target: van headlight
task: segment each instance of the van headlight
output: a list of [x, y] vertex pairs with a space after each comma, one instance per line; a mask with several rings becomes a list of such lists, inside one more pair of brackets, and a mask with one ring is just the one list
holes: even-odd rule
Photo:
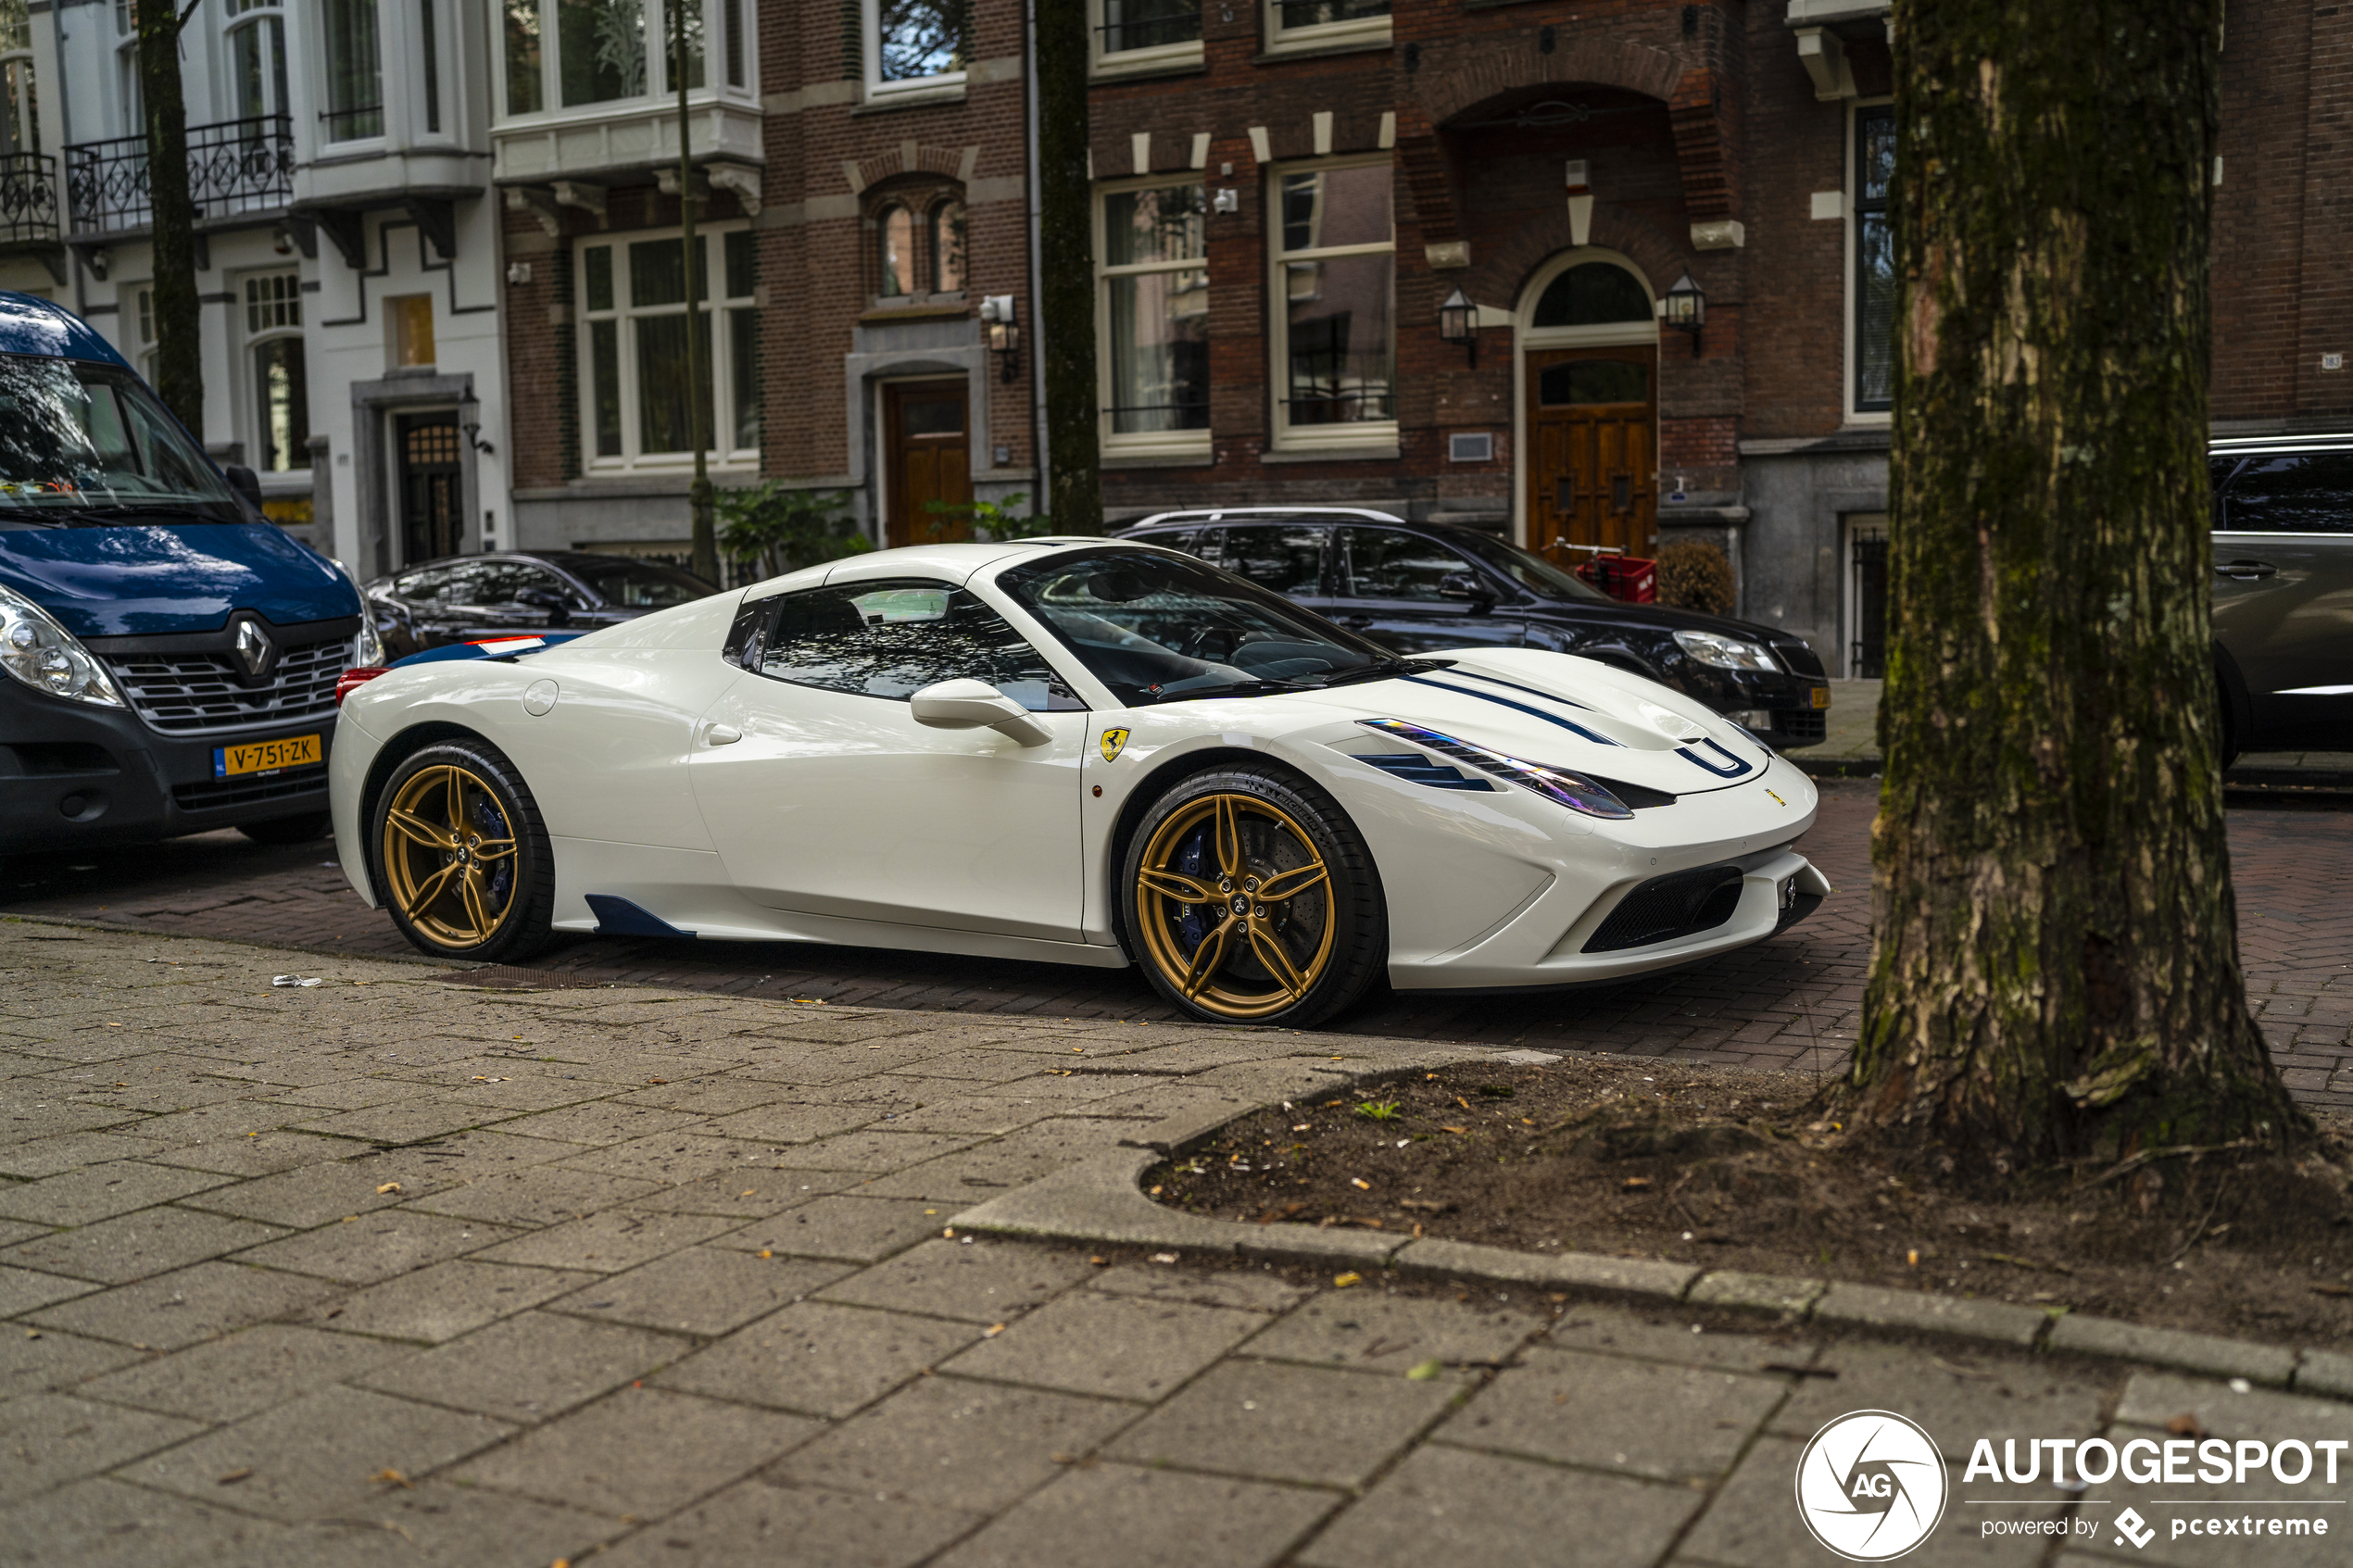
[[354, 668], [381, 667], [386, 663], [384, 646], [373, 622], [371, 602], [363, 596], [359, 628], [355, 644]]
[[1781, 668], [1766, 647], [1745, 640], [1707, 632], [1682, 630], [1672, 633], [1674, 640], [1684, 652], [1702, 663], [1721, 668], [1778, 672]]
[[0, 667], [18, 681], [46, 695], [93, 705], [120, 709], [128, 707], [104, 665], [38, 605], [11, 590], [0, 586]]

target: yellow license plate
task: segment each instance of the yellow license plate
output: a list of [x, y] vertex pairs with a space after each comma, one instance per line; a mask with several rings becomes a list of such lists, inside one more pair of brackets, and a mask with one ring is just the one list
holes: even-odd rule
[[1828, 685], [1818, 685], [1812, 688], [1811, 698], [1811, 708], [1818, 709], [1828, 709], [1831, 705], [1831, 691]]
[[221, 778], [251, 773], [273, 771], [286, 768], [319, 763], [323, 759], [322, 735], [314, 734], [216, 748], [213, 753], [214, 776]]

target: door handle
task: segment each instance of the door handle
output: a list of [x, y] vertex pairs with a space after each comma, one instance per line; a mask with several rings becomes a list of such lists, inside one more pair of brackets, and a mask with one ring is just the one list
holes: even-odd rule
[[706, 741], [711, 747], [735, 744], [743, 738], [742, 730], [731, 725], [713, 723], [706, 731]]
[[2249, 559], [2236, 559], [2226, 563], [2217, 564], [2214, 569], [2217, 573], [2234, 580], [2249, 581], [2271, 577], [2276, 574], [2276, 568], [2269, 563]]

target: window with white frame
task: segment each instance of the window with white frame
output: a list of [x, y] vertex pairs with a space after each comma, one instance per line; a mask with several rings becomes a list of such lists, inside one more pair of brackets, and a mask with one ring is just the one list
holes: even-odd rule
[[897, 94], [961, 88], [969, 60], [972, 0], [861, 0], [864, 42], [865, 89], [869, 99], [886, 98]]
[[247, 276], [243, 282], [244, 324], [253, 378], [252, 395], [255, 412], [253, 466], [261, 472], [289, 472], [309, 469], [307, 373], [304, 352], [299, 274], [292, 270]]
[[220, 12], [225, 17], [230, 102], [234, 119], [251, 119], [280, 116], [288, 112], [287, 67], [284, 26], [278, 0], [225, 0]]
[[1161, 69], [1198, 63], [1203, 56], [1201, 0], [1090, 0], [1091, 57], [1096, 73], [1112, 74]]
[[40, 153], [41, 147], [30, 11], [27, 0], [0, 0], [0, 156]]
[[1391, 0], [1264, 0], [1265, 40], [1271, 53], [1291, 49], [1386, 44], [1391, 36]]
[[361, 141], [384, 134], [384, 113], [376, 0], [321, 0], [325, 57], [325, 106], [321, 115], [322, 139], [330, 143]]
[[1277, 394], [1277, 444], [1289, 446], [1389, 445], [1396, 441], [1394, 389], [1394, 253], [1390, 162], [1386, 154], [1377, 161], [1340, 161], [1279, 169], [1273, 175], [1277, 222], [1272, 250], [1273, 383]]
[[[577, 285], [585, 352], [582, 356], [586, 456], [591, 469], [678, 466], [691, 459], [688, 276], [677, 231], [583, 242], [577, 248]], [[749, 228], [698, 229], [695, 271], [699, 280], [692, 329], [698, 339], [705, 378], [695, 391], [711, 443], [708, 455], [721, 462], [755, 462], [759, 446], [757, 250]], [[722, 318], [714, 342], [712, 317]]]
[[116, 0], [115, 12], [117, 40], [116, 70], [117, 103], [120, 112], [120, 132], [126, 136], [144, 133], [143, 102], [138, 47], [132, 0]]
[[1108, 186], [1097, 193], [1099, 362], [1101, 389], [1101, 439], [1106, 451], [1206, 452], [1209, 445], [1208, 295], [1204, 185], [1199, 179]]
[[1851, 410], [1859, 415], [1884, 415], [1892, 411], [1895, 371], [1894, 322], [1896, 286], [1890, 198], [1895, 155], [1894, 119], [1892, 105], [1859, 107], [1853, 114], [1852, 198], [1849, 205], [1853, 248], [1850, 280], [1850, 345]]
[[[496, 0], [502, 39], [501, 62], [505, 114], [511, 117], [672, 96], [678, 89], [671, 75], [673, 10], [663, 0]], [[686, 87], [694, 92], [710, 86], [709, 59], [715, 37], [721, 83], [727, 89], [749, 90], [751, 44], [746, 0], [686, 0]]]

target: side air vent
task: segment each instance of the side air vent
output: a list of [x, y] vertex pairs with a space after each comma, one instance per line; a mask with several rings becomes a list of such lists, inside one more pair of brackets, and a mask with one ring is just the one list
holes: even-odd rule
[[1581, 949], [1590, 953], [1618, 951], [1684, 938], [1728, 923], [1737, 909], [1744, 880], [1740, 867], [1727, 864], [1668, 873], [1644, 882], [1627, 893]]
[[1401, 779], [1436, 788], [1491, 792], [1495, 786], [1486, 780], [1468, 776], [1454, 768], [1419, 753], [1366, 755], [1351, 753], [1355, 759]]

